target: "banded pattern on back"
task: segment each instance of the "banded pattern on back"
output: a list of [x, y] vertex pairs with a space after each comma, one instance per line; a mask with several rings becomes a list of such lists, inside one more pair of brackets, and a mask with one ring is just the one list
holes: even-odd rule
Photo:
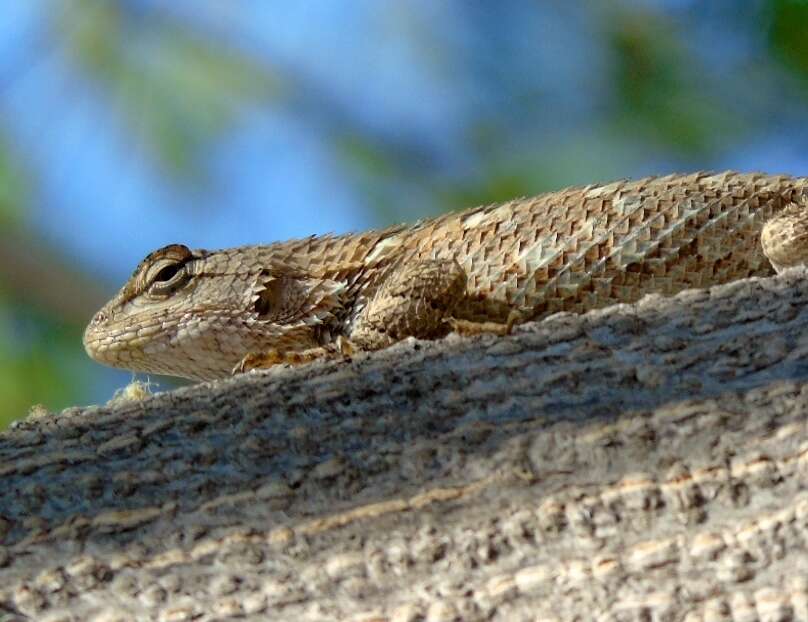
[[558, 311], [580, 312], [621, 302], [633, 302], [650, 292], [670, 295], [688, 288], [708, 286], [754, 275], [770, 274], [773, 270], [763, 253], [759, 238], [764, 222], [792, 201], [804, 201], [808, 179], [728, 172], [714, 175], [708, 173], [650, 178], [574, 188], [480, 208], [420, 223], [416, 230], [398, 234], [408, 251], [405, 262], [420, 258], [454, 257], [469, 275], [469, 319], [491, 319], [491, 314], [507, 315], [506, 307], [518, 307], [526, 317], [539, 318]]

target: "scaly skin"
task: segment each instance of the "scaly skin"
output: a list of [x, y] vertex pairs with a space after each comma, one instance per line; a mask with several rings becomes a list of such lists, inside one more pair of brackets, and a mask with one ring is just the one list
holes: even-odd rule
[[307, 360], [385, 347], [407, 337], [439, 338], [457, 326], [471, 332], [544, 317], [558, 311], [580, 312], [620, 302], [635, 302], [647, 293], [673, 294], [687, 288], [704, 287], [754, 275], [764, 275], [803, 261], [802, 249], [808, 247], [803, 207], [808, 193], [808, 178], [730, 173], [661, 177], [568, 189], [438, 217], [412, 225], [339, 236], [318, 236], [274, 244], [207, 251], [172, 244], [144, 258], [122, 290], [94, 316], [84, 335], [85, 349], [94, 360], [117, 367], [202, 380], [224, 377], [236, 369]]

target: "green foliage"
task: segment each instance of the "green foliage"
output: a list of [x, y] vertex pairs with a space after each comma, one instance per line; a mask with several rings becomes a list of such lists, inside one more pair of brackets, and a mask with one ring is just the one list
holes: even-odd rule
[[90, 378], [88, 365], [76, 364], [75, 359], [76, 344], [81, 342], [81, 329], [74, 325], [61, 323], [51, 315], [38, 312], [27, 305], [13, 303], [6, 292], [0, 291], [0, 356], [0, 430], [12, 421], [25, 415], [32, 405], [40, 403], [53, 410], [75, 404], [77, 399], [86, 391]]
[[615, 118], [624, 134], [655, 143], [660, 147], [674, 150], [683, 155], [704, 155], [719, 144], [721, 139], [741, 130], [740, 126], [703, 76], [707, 73], [684, 45], [674, 26], [669, 20], [634, 7], [631, 12], [618, 12], [610, 24], [610, 42], [615, 58], [614, 85], [613, 93], [616, 99]]
[[7, 230], [14, 226], [19, 220], [21, 209], [27, 202], [29, 197], [27, 177], [23, 172], [20, 162], [6, 141], [0, 136], [0, 228]]
[[768, 23], [768, 41], [775, 56], [804, 80], [808, 80], [808, 0], [768, 0], [764, 14]]
[[[22, 334], [21, 323], [27, 322], [24, 305], [13, 305], [14, 294], [3, 287], [3, 275], [0, 271], [0, 430], [14, 419], [23, 416], [32, 404], [43, 401], [49, 402], [58, 401], [66, 405], [78, 395], [58, 379], [48, 386], [48, 379], [54, 371], [54, 365], [47, 363], [48, 357], [40, 357], [46, 364], [41, 366], [35, 359], [34, 350], [28, 347], [27, 335]], [[13, 150], [6, 141], [0, 138], [0, 245], [4, 236], [14, 235], [15, 230], [19, 227], [22, 210], [29, 200], [29, 184], [20, 162]], [[5, 268], [13, 270], [13, 265]]]
[[103, 84], [112, 98], [111, 102], [123, 112], [135, 135], [142, 134], [165, 171], [181, 178], [192, 177], [196, 183], [204, 177], [199, 159], [204, 156], [206, 145], [232, 126], [243, 106], [250, 102], [260, 102], [279, 95], [280, 85], [269, 70], [232, 48], [211, 38], [202, 38], [186, 26], [171, 22], [166, 16], [149, 13], [128, 14], [123, 3], [78, 0], [65, 3], [55, 22], [63, 39], [66, 53], [90, 78]]
[[529, 171], [517, 168], [503, 167], [498, 170], [488, 169], [486, 175], [475, 180], [471, 179], [464, 183], [447, 184], [444, 188], [438, 188], [437, 197], [440, 204], [456, 209], [462, 209], [477, 205], [484, 205], [507, 201], [519, 197], [535, 194], [542, 187], [537, 181], [537, 177]]

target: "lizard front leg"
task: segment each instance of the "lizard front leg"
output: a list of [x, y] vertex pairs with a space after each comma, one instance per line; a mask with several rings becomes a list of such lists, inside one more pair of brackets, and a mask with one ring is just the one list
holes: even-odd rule
[[262, 369], [281, 364], [297, 365], [318, 360], [349, 357], [354, 351], [352, 344], [346, 339], [338, 337], [333, 344], [301, 350], [283, 350], [276, 348], [271, 348], [246, 354], [232, 370], [233, 374], [243, 373], [254, 369]]
[[465, 335], [485, 333], [508, 334], [519, 315], [512, 312], [505, 323], [468, 321], [455, 318], [454, 314], [467, 294], [467, 275], [455, 259], [418, 260], [393, 273], [381, 286], [354, 322], [349, 338], [355, 346], [368, 350], [384, 348], [408, 337], [423, 339], [433, 339], [442, 337], [452, 330]]
[[447, 323], [455, 308], [465, 295], [467, 279], [465, 272], [454, 259], [419, 260], [395, 269], [380, 286], [353, 322], [348, 337], [354, 345], [365, 350], [375, 350], [389, 346], [410, 336], [423, 339], [434, 339], [446, 335], [450, 329]]

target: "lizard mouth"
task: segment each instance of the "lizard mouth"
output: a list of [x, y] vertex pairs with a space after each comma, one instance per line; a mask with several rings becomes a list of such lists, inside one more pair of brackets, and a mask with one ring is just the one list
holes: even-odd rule
[[119, 324], [115, 314], [103, 308], [90, 321], [83, 335], [83, 345], [88, 356], [97, 362], [110, 367], [127, 369], [137, 372], [185, 377], [194, 380], [207, 380], [229, 376], [240, 357], [240, 335], [231, 335], [229, 341], [223, 339], [203, 323], [182, 326], [166, 321], [163, 314], [147, 317], [139, 316], [136, 320]]
[[126, 327], [111, 331], [109, 324], [110, 314], [103, 308], [94, 315], [85, 330], [82, 339], [85, 350], [90, 357], [98, 362], [116, 367], [124, 366], [142, 357], [144, 352], [143, 346], [150, 342], [152, 337], [164, 328], [159, 324], [142, 325], [135, 328]]

